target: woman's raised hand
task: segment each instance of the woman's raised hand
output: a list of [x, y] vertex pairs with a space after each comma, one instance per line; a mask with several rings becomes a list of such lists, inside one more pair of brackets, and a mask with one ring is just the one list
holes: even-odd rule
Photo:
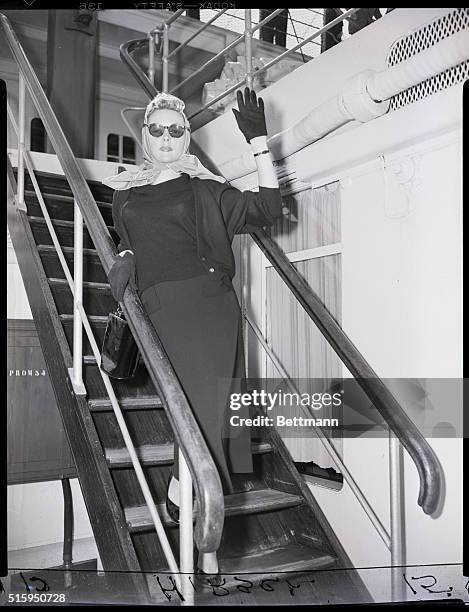
[[266, 124], [264, 110], [264, 103], [261, 97], [257, 98], [255, 91], [246, 87], [244, 93], [244, 99], [241, 91], [237, 91], [237, 100], [239, 110], [232, 109], [239, 128], [249, 144], [251, 139], [260, 136], [267, 135]]

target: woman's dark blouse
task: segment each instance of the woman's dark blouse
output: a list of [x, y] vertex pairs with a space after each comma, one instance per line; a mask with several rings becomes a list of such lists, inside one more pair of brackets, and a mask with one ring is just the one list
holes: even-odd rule
[[140, 291], [161, 281], [185, 279], [204, 274], [205, 270], [197, 254], [197, 246], [194, 196], [188, 175], [184, 174], [179, 177], [156, 185], [147, 185], [132, 189], [131, 197], [123, 210], [123, 217], [136, 259], [138, 285]]
[[[173, 181], [174, 185], [180, 185], [176, 182], [181, 178], [181, 185], [185, 180], [192, 189], [195, 210], [197, 254], [202, 267], [212, 280], [218, 282], [226, 276], [232, 279], [235, 274], [235, 261], [231, 243], [236, 234], [249, 233], [260, 227], [272, 226], [276, 218], [282, 216], [282, 199], [278, 188], [259, 187], [259, 192], [247, 190], [241, 191], [225, 182], [183, 175]], [[158, 185], [149, 185], [113, 191], [112, 212], [114, 227], [120, 239], [118, 251], [130, 249], [136, 253], [141, 239], [141, 232], [143, 227], [150, 242], [160, 238], [156, 227], [142, 214], [137, 223], [138, 231], [134, 236], [130, 237], [125, 217], [127, 207], [132, 208], [136, 201], [144, 201], [143, 195], [134, 200], [134, 195], [141, 193], [154, 194], [168, 184], [162, 183]], [[158, 258], [166, 257], [154, 244], [150, 249], [154, 255], [153, 263]], [[157, 206], [160, 201], [152, 197], [152, 205]], [[148, 251], [142, 256], [148, 259]], [[170, 194], [172, 199], [174, 204], [174, 194]], [[152, 207], [151, 212], [156, 212]]]

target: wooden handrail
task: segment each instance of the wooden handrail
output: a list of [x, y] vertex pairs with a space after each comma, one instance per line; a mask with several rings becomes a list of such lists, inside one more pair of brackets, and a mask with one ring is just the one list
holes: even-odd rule
[[378, 376], [308, 284], [291, 263], [283, 251], [264, 230], [258, 230], [250, 234], [304, 309], [308, 316], [312, 319], [339, 357], [356, 379], [358, 383], [408, 452], [418, 471], [420, 482], [418, 503], [426, 514], [433, 514], [438, 506], [443, 486], [443, 472], [439, 460], [430, 445], [383, 382]]
[[[200, 511], [196, 519], [194, 536], [198, 549], [203, 552], [213, 552], [217, 550], [221, 541], [224, 519], [224, 499], [220, 477], [202, 434], [163, 347], [135, 290], [129, 286], [125, 292], [123, 301], [124, 311], [152, 380], [162, 400], [177, 441], [184, 455], [192, 477]], [[105, 272], [109, 272], [116, 255], [116, 246], [104, 222], [95, 200], [40, 83], [7, 17], [0, 12], [1, 24], [11, 51], [42, 121], [49, 136], [68, 182], [81, 211]]]

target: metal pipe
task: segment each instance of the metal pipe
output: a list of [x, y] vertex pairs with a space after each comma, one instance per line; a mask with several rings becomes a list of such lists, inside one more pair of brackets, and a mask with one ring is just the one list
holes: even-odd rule
[[245, 27], [244, 31], [245, 51], [245, 71], [246, 85], [252, 90], [253, 79], [252, 72], [252, 32], [251, 13], [251, 9], [245, 9]]
[[195, 38], [210, 25], [216, 20], [224, 13], [229, 9], [222, 9], [208, 21], [206, 22], [199, 28], [190, 36], [181, 43], [172, 51], [168, 54], [168, 58], [170, 58], [184, 48]]
[[168, 26], [175, 21], [184, 13], [185, 9], [180, 9], [176, 11], [170, 16], [170, 17], [163, 22], [163, 25], [167, 25]]
[[145, 111], [145, 107], [126, 107], [120, 110], [121, 117], [124, 123], [137, 144], [142, 151], [143, 149], [141, 141], [141, 137], [136, 133], [131, 125], [128, 121], [125, 116], [125, 112], [130, 110], [134, 110]]
[[[320, 427], [313, 426], [312, 428], [338, 468], [355, 496], [386, 546], [389, 549], [391, 545], [391, 540], [389, 534], [356, 482], [331, 441], [325, 436]], [[298, 393], [298, 390], [291, 380], [289, 375], [258, 327], [249, 317], [246, 317], [247, 321], [257, 337], [260, 343], [278, 371], [293, 393]], [[308, 417], [312, 415], [308, 414]]]
[[389, 473], [390, 495], [390, 521], [391, 543], [390, 549], [391, 555], [391, 583], [392, 601], [402, 601], [405, 597], [404, 581], [402, 579], [402, 567], [405, 563], [404, 523], [405, 519], [402, 474], [402, 445], [390, 428], [389, 433]]
[[155, 44], [154, 33], [153, 31], [148, 34], [149, 46], [149, 58], [148, 77], [151, 83], [154, 85], [155, 79]]
[[252, 33], [256, 32], [259, 28], [264, 26], [265, 24], [269, 22], [280, 13], [285, 9], [277, 9], [274, 11], [261, 21], [254, 25], [251, 29]]
[[82, 375], [83, 356], [82, 345], [82, 323], [80, 315], [79, 307], [82, 303], [83, 295], [83, 216], [75, 199], [74, 202], [74, 278], [73, 295], [74, 299], [73, 340], [73, 382], [76, 390], [80, 389], [83, 395], [84, 389]]
[[73, 543], [74, 517], [73, 500], [69, 478], [62, 478], [61, 481], [63, 493], [64, 507], [64, 530], [63, 553], [63, 562], [62, 566], [64, 570], [64, 582], [66, 587], [72, 586], [72, 574], [71, 570], [73, 569]]
[[388, 99], [406, 89], [423, 82], [437, 74], [455, 66], [469, 58], [469, 28], [465, 28], [449, 36], [406, 60], [384, 70], [373, 74], [369, 79], [366, 85], [367, 90], [371, 98], [377, 102]]
[[63, 554], [63, 567], [68, 570], [72, 568], [73, 533], [74, 524], [73, 501], [69, 478], [62, 478], [61, 481], [63, 491], [64, 507], [64, 531]]
[[162, 64], [162, 92], [166, 93], [168, 92], [169, 74], [169, 64], [168, 60], [169, 46], [169, 24], [165, 22], [163, 28], [163, 41]]
[[17, 187], [17, 204], [21, 209], [25, 210], [24, 191], [24, 184], [25, 178], [24, 165], [25, 143], [25, 84], [22, 72], [19, 73], [18, 88], [18, 101], [19, 105], [18, 116], [18, 123], [19, 127], [18, 138], [18, 164]]
[[185, 599], [184, 605], [193, 605], [194, 590], [189, 580], [193, 575], [194, 571], [193, 554], [193, 510], [192, 479], [184, 456], [181, 449], [179, 449], [179, 472], [180, 494], [180, 528], [179, 532], [180, 544], [180, 571], [182, 575], [183, 587], [183, 595]]
[[[129, 41], [128, 41], [120, 45], [120, 56], [122, 61], [129, 69], [149, 98], [153, 98], [157, 95], [158, 91], [154, 84], [150, 82], [147, 75], [131, 55], [138, 50], [147, 45], [147, 38]], [[159, 36], [162, 36], [161, 31]]]

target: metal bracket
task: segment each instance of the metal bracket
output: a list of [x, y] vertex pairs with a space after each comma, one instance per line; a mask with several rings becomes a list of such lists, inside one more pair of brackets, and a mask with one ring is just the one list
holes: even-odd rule
[[78, 384], [74, 382], [73, 375], [73, 368], [68, 368], [68, 371], [73, 388], [74, 391], [76, 395], [82, 396], [87, 394], [86, 389], [83, 383], [84, 382], [82, 382]]

